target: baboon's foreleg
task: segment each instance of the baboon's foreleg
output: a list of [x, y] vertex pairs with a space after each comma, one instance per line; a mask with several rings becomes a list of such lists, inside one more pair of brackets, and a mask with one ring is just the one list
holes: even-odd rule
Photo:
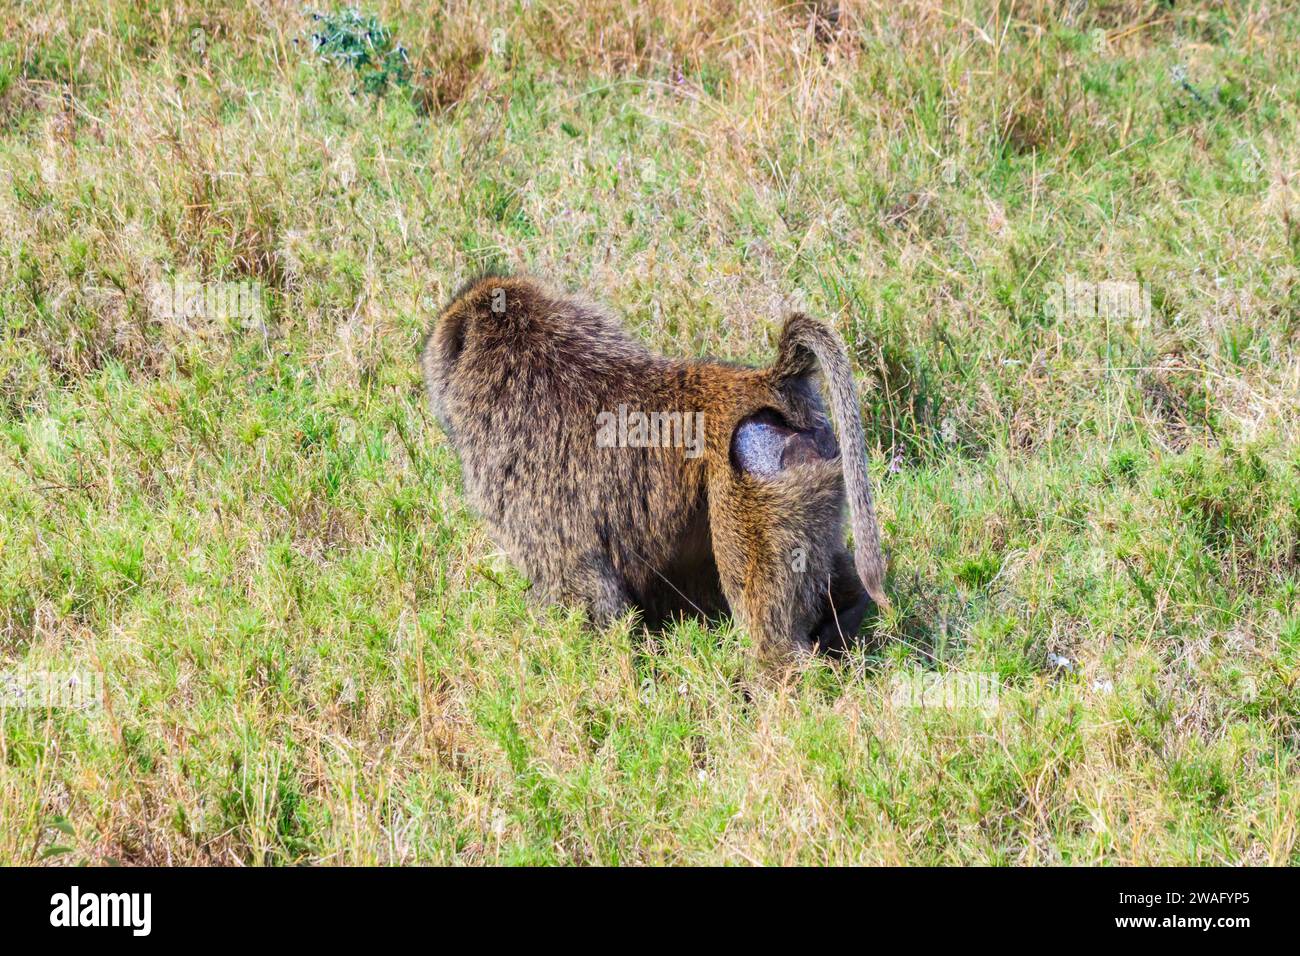
[[574, 604], [585, 608], [594, 625], [602, 627], [621, 617], [634, 606], [622, 575], [614, 567], [607, 553], [594, 551], [587, 553], [579, 562], [559, 576], [552, 589], [555, 599], [562, 603]]

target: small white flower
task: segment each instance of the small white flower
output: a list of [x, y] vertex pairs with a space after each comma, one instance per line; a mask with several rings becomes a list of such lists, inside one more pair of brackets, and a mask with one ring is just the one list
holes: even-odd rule
[[1054, 669], [1063, 671], [1067, 673], [1073, 673], [1075, 670], [1075, 664], [1069, 659], [1063, 656], [1052, 653], [1047, 654], [1047, 663]]

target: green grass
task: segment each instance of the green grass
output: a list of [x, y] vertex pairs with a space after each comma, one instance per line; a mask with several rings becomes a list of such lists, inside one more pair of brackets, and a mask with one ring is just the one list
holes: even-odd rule
[[[410, 73], [379, 84], [312, 52], [312, 9], [287, 4], [6, 2], [0, 48], [0, 665], [101, 675], [105, 706], [85, 710], [7, 707], [0, 714], [0, 863], [1300, 863], [1300, 14], [1281, 3], [1051, 2], [816, 4], [492, 0], [433, 13], [413, 2], [366, 7], [410, 54]], [[528, 270], [597, 295], [658, 350], [763, 362], [784, 309], [797, 304], [834, 323], [855, 353], [896, 602], [874, 646], [788, 675], [764, 676], [738, 628], [689, 622], [650, 636], [630, 623], [596, 632], [572, 609], [529, 610], [522, 579], [462, 501], [457, 461], [423, 406], [415, 355], [422, 330], [458, 281], [489, 265]], [[214, 315], [180, 323], [149, 291], [163, 282], [256, 283], [264, 321]], [[915, 672], [997, 675], [997, 712], [899, 706], [894, 682]], [[1152, 306], [1137, 318], [1053, 306], [1067, 282], [1140, 282]]]

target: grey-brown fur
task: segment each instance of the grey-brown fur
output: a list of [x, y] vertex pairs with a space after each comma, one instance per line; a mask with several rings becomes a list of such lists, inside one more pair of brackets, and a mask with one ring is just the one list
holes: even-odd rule
[[[765, 655], [780, 656], [851, 637], [872, 601], [883, 604], [883, 569], [852, 379], [843, 346], [828, 328], [801, 315], [787, 320], [774, 366], [755, 370], [707, 360], [676, 360], [650, 353], [598, 307], [521, 277], [488, 276], [464, 287], [436, 320], [420, 356], [431, 408], [460, 456], [467, 495], [495, 538], [533, 582], [540, 601], [582, 605], [600, 623], [637, 607], [654, 625], [680, 613], [733, 612]], [[769, 409], [806, 435], [831, 435], [812, 375], [818, 362], [826, 375], [843, 444], [857, 552], [856, 567], [843, 542], [845, 484], [840, 457], [817, 458], [806, 450], [819, 445], [803, 437], [790, 466], [767, 478], [749, 474], [733, 461], [732, 438], [741, 423]], [[599, 447], [596, 416], [622, 406], [643, 412], [704, 413], [703, 453], [694, 458], [682, 447]]]

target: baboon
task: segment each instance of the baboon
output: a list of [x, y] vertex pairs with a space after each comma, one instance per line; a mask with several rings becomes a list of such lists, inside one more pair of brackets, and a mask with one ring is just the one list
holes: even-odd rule
[[[679, 360], [657, 355], [638, 343], [604, 310], [584, 299], [558, 293], [529, 278], [491, 274], [464, 285], [434, 322], [422, 345], [421, 364], [431, 410], [460, 457], [467, 496], [497, 541], [532, 582], [537, 602], [580, 604], [598, 624], [639, 608], [646, 626], [657, 627], [679, 614], [734, 614], [765, 658], [787, 658], [815, 649], [843, 651], [873, 606], [886, 607], [882, 558], [855, 389], [844, 345], [830, 328], [800, 313], [786, 318], [772, 367], [750, 368], [713, 360]], [[694, 444], [623, 434], [627, 408], [679, 423], [704, 425]], [[814, 376], [820, 369], [840, 436], [836, 442]], [[855, 546], [851, 556], [844, 543], [843, 516], [846, 495]], [[618, 441], [597, 433], [620, 415]]]

